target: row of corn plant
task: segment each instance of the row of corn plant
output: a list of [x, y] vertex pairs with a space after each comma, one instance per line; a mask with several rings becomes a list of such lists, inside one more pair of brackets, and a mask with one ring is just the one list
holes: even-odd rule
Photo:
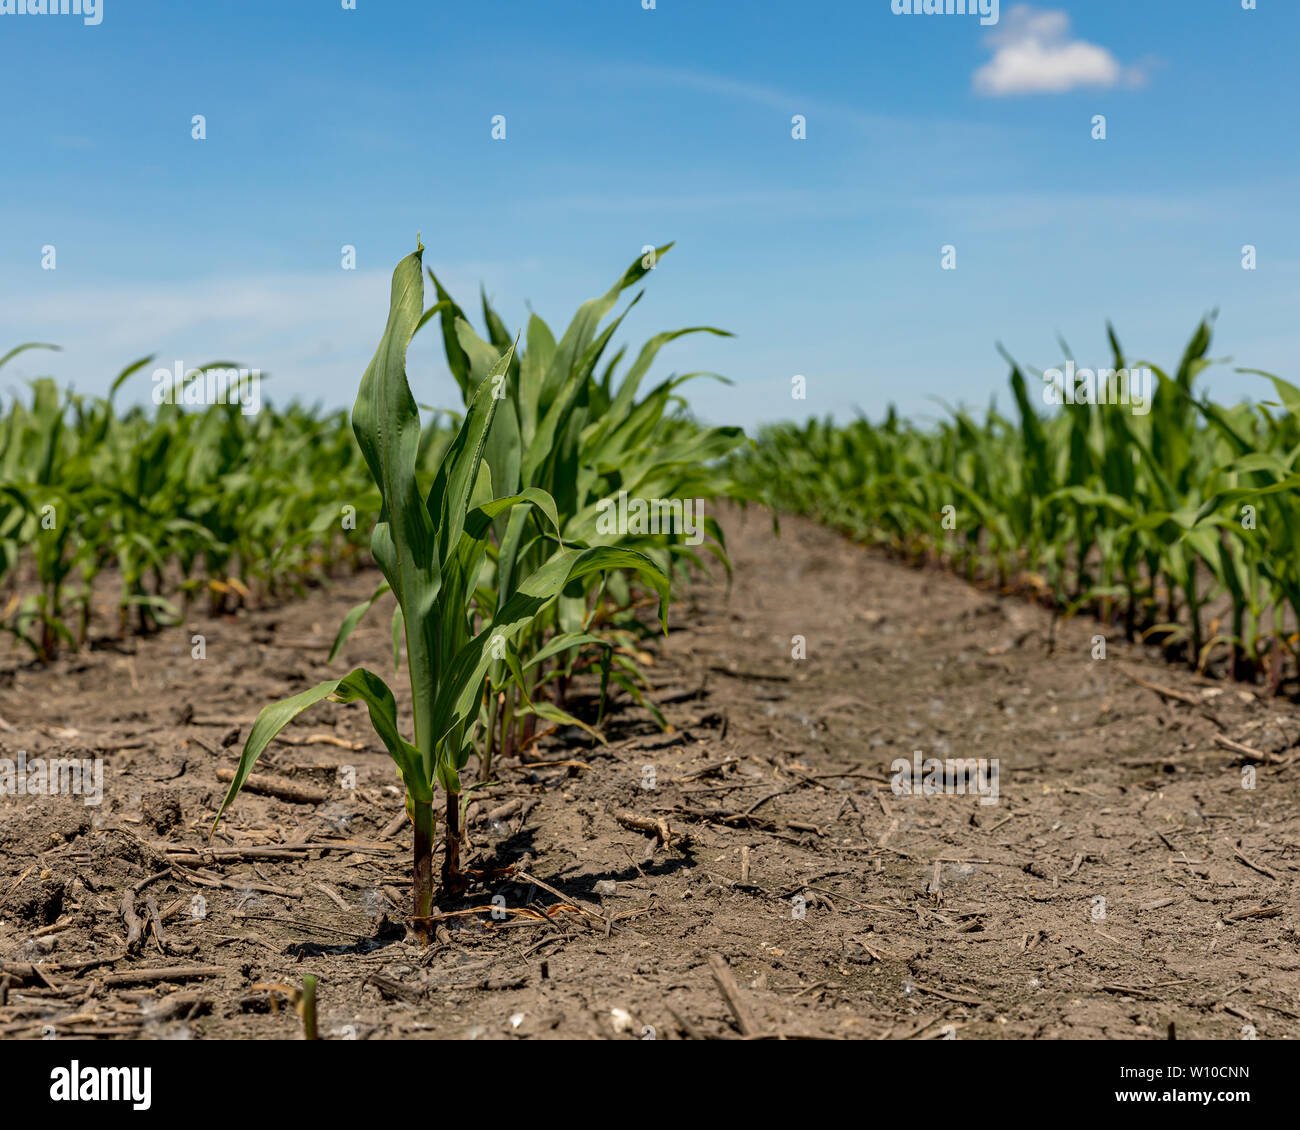
[[[645, 594], [657, 607], [656, 630], [666, 630], [671, 582], [684, 568], [706, 565], [695, 550], [702, 545], [726, 568], [725, 543], [715, 517], [701, 515], [698, 540], [682, 529], [620, 529], [598, 520], [620, 494], [657, 499], [716, 499], [731, 490], [731, 479], [719, 463], [745, 440], [739, 428], [705, 428], [690, 418], [676, 389], [697, 374], [669, 377], [642, 395], [640, 387], [662, 345], [687, 333], [722, 331], [701, 327], [659, 334], [645, 345], [619, 381], [614, 376], [624, 350], [602, 365], [602, 358], [627, 311], [600, 328], [622, 293], [649, 273], [651, 260], [636, 261], [603, 296], [585, 303], [558, 341], [538, 316], [529, 318], [524, 349], [484, 297], [486, 339], [479, 336], [431, 271], [437, 300], [425, 310], [422, 246], [394, 272], [388, 322], [374, 358], [363, 376], [352, 416], [353, 431], [378, 494], [379, 508], [370, 546], [386, 582], [343, 619], [331, 659], [383, 594], [394, 595], [394, 661], [403, 643], [412, 717], [405, 731], [394, 692], [379, 674], [362, 667], [262, 710], [250, 733], [218, 819], [226, 812], [269, 742], [301, 712], [322, 701], [365, 702], [373, 728], [399, 769], [413, 826], [414, 928], [427, 937], [434, 897], [435, 806], [441, 791], [444, 816], [443, 889], [453, 893], [466, 882], [459, 865], [466, 767], [477, 752], [479, 784], [490, 780], [493, 754], [521, 751], [536, 719], [581, 727], [599, 738], [600, 715], [586, 722], [565, 708], [564, 686], [577, 669], [600, 670], [602, 700], [611, 681], [651, 708], [631, 643], [649, 628], [638, 612]], [[423, 428], [406, 373], [408, 349], [417, 332], [436, 318], [441, 325], [447, 361], [465, 402], [454, 437], [441, 450], [431, 479], [420, 474]]]
[[1295, 673], [1300, 612], [1300, 421], [1300, 388], [1267, 373], [1237, 370], [1258, 383], [1263, 399], [1227, 407], [1200, 393], [1196, 383], [1209, 364], [1212, 319], [1201, 322], [1174, 370], [1127, 358], [1113, 330], [1109, 333], [1115, 370], [1149, 368], [1156, 379], [1148, 413], [1117, 403], [1075, 403], [1047, 411], [1038, 393], [1043, 375], [1011, 362], [1012, 417], [990, 407], [981, 417], [958, 407], [923, 427], [902, 421], [892, 409], [879, 424], [860, 418], [839, 427], [827, 419], [767, 427], [732, 470], [740, 481], [776, 506], [813, 516], [864, 542], [884, 545], [918, 562], [941, 560], [974, 580], [1031, 590], [1065, 615], [1085, 610], [1122, 625], [1128, 637], [1153, 640], [1201, 671], [1216, 663], [1240, 680], [1265, 676], [1276, 691], [1286, 671]]
[[[60, 388], [49, 378], [37, 378], [0, 408], [0, 630], [37, 659], [49, 662], [61, 647], [85, 646], [93, 618], [96, 581], [111, 574], [119, 586], [115, 631], [149, 632], [183, 618], [193, 598], [206, 596], [210, 612], [219, 613], [243, 602], [287, 595], [359, 557], [365, 535], [346, 515], [374, 512], [378, 499], [342, 412], [326, 413], [296, 405], [246, 416], [236, 404], [216, 404], [198, 411], [166, 402], [153, 411], [117, 407], [116, 396], [133, 378], [140, 381], [153, 358], [143, 358], [118, 373], [105, 397], [89, 397]], [[435, 421], [426, 428], [423, 447], [433, 456], [447, 432]], [[0, 367], [22, 353], [29, 345], [0, 358]]]

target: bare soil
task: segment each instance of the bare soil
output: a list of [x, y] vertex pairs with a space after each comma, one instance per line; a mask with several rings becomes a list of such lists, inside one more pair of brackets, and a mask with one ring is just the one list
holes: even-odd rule
[[[445, 910], [438, 943], [424, 950], [406, 938], [410, 840], [395, 772], [360, 708], [323, 704], [298, 719], [257, 770], [315, 795], [292, 801], [245, 791], [210, 843], [207, 834], [250, 723], [262, 705], [361, 663], [391, 674], [388, 610], [381, 604], [332, 667], [327, 647], [342, 614], [376, 584], [371, 572], [334, 582], [295, 603], [190, 625], [35, 668], [13, 656], [0, 663], [0, 756], [104, 758], [104, 798], [96, 807], [75, 796], [0, 796], [0, 1038], [300, 1038], [302, 1023], [275, 986], [319, 977], [319, 1030], [329, 1038], [1167, 1038], [1300, 1037], [1300, 725], [1291, 704], [1233, 684], [1198, 678], [1111, 638], [1105, 659], [1094, 658], [1095, 621], [1059, 624], [1049, 653], [1049, 614], [937, 571], [910, 569], [797, 518], [776, 538], [764, 513], [728, 515], [734, 585], [700, 579], [673, 607], [671, 637], [652, 646], [654, 695], [674, 728], [665, 734], [626, 695], [615, 698], [604, 747], [572, 729], [549, 735], [526, 752], [540, 764], [504, 763], [470, 809], [467, 865], [490, 876]], [[922, 756], [999, 759], [998, 803], [967, 795], [896, 795], [889, 763]], [[201, 976], [148, 980], [148, 970], [196, 967]], [[580, 683], [572, 705], [590, 714], [596, 686]], [[637, 821], [665, 821], [668, 843], [637, 828]], [[129, 945], [124, 900], [145, 926]], [[205, 636], [206, 658], [192, 659], [193, 634]]]

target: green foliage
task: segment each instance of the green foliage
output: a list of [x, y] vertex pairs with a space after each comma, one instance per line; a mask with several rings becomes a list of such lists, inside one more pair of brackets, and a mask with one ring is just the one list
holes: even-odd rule
[[[649, 259], [634, 262], [605, 294], [584, 304], [558, 341], [539, 316], [529, 318], [524, 349], [483, 297], [484, 339], [430, 271], [438, 301], [425, 310], [422, 246], [394, 270], [387, 325], [359, 387], [348, 430], [345, 414], [265, 407], [251, 416], [229, 403], [194, 411], [175, 403], [119, 412], [114, 396], [152, 357], [122, 369], [106, 397], [86, 399], [39, 379], [0, 416], [0, 593], [9, 593], [0, 625], [42, 660], [86, 641], [96, 578], [108, 571], [120, 578], [119, 631], [150, 631], [183, 618], [189, 600], [206, 591], [215, 612], [289, 593], [355, 560], [366, 536], [385, 583], [342, 619], [330, 661], [379, 599], [391, 594], [394, 667], [405, 657], [409, 697], [402, 705], [382, 675], [361, 667], [263, 709], [252, 728], [217, 822], [235, 799], [261, 753], [299, 714], [321, 702], [363, 703], [404, 784], [415, 833], [416, 918], [427, 918], [431, 904], [432, 807], [439, 789], [447, 795], [445, 882], [455, 877], [462, 774], [477, 752], [480, 784], [490, 780], [493, 752], [516, 753], [537, 736], [536, 725], [575, 726], [600, 741], [608, 691], [620, 688], [664, 722], [645, 692], [638, 642], [655, 628], [639, 610], [649, 599], [659, 605], [658, 628], [666, 631], [671, 578], [703, 562], [701, 549], [729, 569], [721, 528], [694, 507], [732, 491], [723, 462], [745, 439], [739, 428], [704, 428], [690, 417], [677, 389], [700, 374], [671, 375], [642, 394], [642, 384], [663, 345], [688, 334], [723, 332], [704, 326], [658, 334], [645, 344], [620, 380], [614, 376], [625, 351], [603, 357], [631, 305], [604, 324], [625, 291], [648, 276]], [[405, 370], [413, 335], [436, 318], [465, 410], [422, 417]], [[626, 527], [602, 521], [619, 495], [692, 508], [695, 527]], [[565, 697], [570, 677], [583, 670], [600, 671], [600, 709], [594, 721], [571, 714]]]
[[[632, 531], [601, 529], [599, 500], [619, 491], [694, 490], [715, 498], [727, 481], [708, 465], [744, 439], [739, 429], [704, 429], [672, 409], [671, 378], [638, 403], [636, 390], [660, 345], [679, 334], [659, 335], [643, 352], [616, 392], [611, 392], [612, 364], [598, 380], [594, 370], [620, 319], [598, 331], [621, 292], [646, 272], [636, 263], [605, 296], [584, 305], [558, 344], [536, 316], [523, 355], [485, 299], [489, 341], [478, 338], [431, 272], [439, 301], [423, 310], [422, 247], [402, 261], [394, 272], [387, 327], [359, 388], [351, 422], [380, 503], [370, 545], [387, 583], [343, 619], [331, 659], [385, 590], [396, 598], [395, 653], [404, 641], [412, 712], [411, 737], [402, 735], [394, 693], [380, 676], [361, 667], [261, 711], [217, 819], [232, 803], [264, 749], [298, 714], [324, 699], [366, 703], [374, 727], [402, 776], [415, 832], [415, 915], [418, 927], [431, 908], [432, 805], [436, 787], [447, 793], [445, 887], [456, 881], [460, 777], [475, 749], [482, 760], [480, 781], [489, 779], [494, 734], [520, 716], [597, 731], [565, 710], [558, 692], [549, 702], [538, 698], [547, 662], [566, 679], [583, 648], [599, 650], [606, 678], [612, 661], [628, 665], [613, 677], [636, 696], [636, 667], [614, 652], [619, 630], [593, 631], [598, 612], [627, 613], [634, 602], [628, 578], [654, 593], [665, 632], [673, 566], [693, 557], [686, 530]], [[418, 408], [406, 375], [406, 354], [415, 333], [440, 313], [450, 370], [462, 389], [466, 408], [426, 491], [418, 473], [422, 438]], [[721, 531], [713, 521], [714, 544], [722, 558]]]
[[[61, 390], [48, 377], [30, 381], [29, 400], [18, 395], [0, 415], [0, 628], [42, 660], [52, 659], [59, 647], [84, 645], [91, 624], [93, 584], [108, 569], [120, 579], [117, 631], [149, 631], [180, 619], [193, 596], [206, 593], [213, 612], [285, 595], [355, 559], [364, 544], [364, 533], [344, 524], [344, 505], [358, 514], [375, 512], [375, 492], [342, 412], [324, 414], [296, 405], [246, 416], [236, 404], [217, 404], [197, 411], [164, 402], [151, 416], [137, 407], [121, 411], [114, 405], [118, 391], [154, 359], [143, 357], [117, 374], [108, 397], [92, 398]], [[421, 439], [426, 453], [437, 455], [437, 429], [431, 425]]]
[[[754, 451], [736, 460], [732, 470], [748, 493], [831, 524], [862, 541], [885, 545], [915, 560], [942, 559], [972, 577], [1032, 589], [1067, 614], [1086, 608], [1107, 620], [1121, 615], [1130, 638], [1142, 633], [1204, 668], [1216, 646], [1228, 649], [1234, 675], [1250, 679], [1267, 659], [1274, 686], [1281, 675], [1281, 656], [1296, 653], [1295, 627], [1300, 620], [1300, 417], [1300, 389], [1266, 373], [1278, 400], [1226, 408], [1197, 395], [1194, 382], [1208, 364], [1212, 325], [1200, 323], [1172, 376], [1152, 365], [1156, 380], [1149, 414], [1122, 404], [1077, 403], [1044, 413], [1033, 381], [1013, 361], [1010, 380], [1017, 416], [1010, 420], [991, 407], [980, 421], [962, 409], [924, 430], [901, 421], [892, 410], [879, 425], [860, 418], [840, 428], [825, 420], [764, 428]], [[1110, 330], [1115, 369], [1139, 369], [1143, 362], [1127, 362], [1115, 334]], [[1229, 609], [1230, 622], [1205, 621], [1207, 607]]]

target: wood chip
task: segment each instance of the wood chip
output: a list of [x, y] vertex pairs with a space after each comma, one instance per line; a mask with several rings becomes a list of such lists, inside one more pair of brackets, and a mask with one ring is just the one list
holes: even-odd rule
[[1217, 745], [1255, 761], [1271, 764], [1286, 764], [1288, 759], [1264, 752], [1220, 734], [1216, 734], [1213, 739]]
[[[330, 794], [323, 790], [296, 784], [287, 780], [259, 774], [250, 774], [242, 787], [249, 791], [297, 803], [314, 804], [323, 804], [330, 798]], [[224, 782], [233, 781], [235, 774], [233, 770], [222, 768], [217, 770], [217, 778]]]
[[128, 889], [123, 892], [119, 908], [119, 913], [127, 926], [126, 951], [131, 952], [138, 948], [142, 939], [143, 922], [135, 911], [135, 895], [133, 889]]
[[709, 955], [708, 962], [715, 983], [728, 1006], [742, 1035], [748, 1037], [760, 1036], [761, 1030], [748, 1005], [743, 997], [725, 958], [718, 954], [714, 953]]
[[170, 968], [138, 969], [126, 972], [108, 974], [103, 978], [106, 985], [165, 982], [224, 976], [226, 972], [224, 968], [217, 966], [179, 966]]

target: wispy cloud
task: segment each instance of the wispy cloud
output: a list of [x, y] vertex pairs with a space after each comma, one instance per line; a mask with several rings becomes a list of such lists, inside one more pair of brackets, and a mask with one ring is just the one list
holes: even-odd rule
[[605, 64], [594, 67], [591, 73], [600, 81], [613, 81], [674, 88], [711, 95], [720, 100], [746, 103], [774, 110], [788, 118], [791, 114], [800, 113], [842, 127], [856, 129], [876, 141], [953, 144], [963, 141], [985, 144], [1009, 135], [1005, 127], [967, 121], [950, 120], [906, 114], [865, 111], [853, 105], [811, 96], [806, 91], [781, 89], [774, 86], [688, 68], [651, 64]]
[[1044, 93], [1063, 93], [1083, 87], [1109, 88], [1121, 85], [1140, 85], [1144, 76], [1140, 68], [1124, 65], [1106, 48], [1072, 37], [1068, 13], [1019, 4], [1008, 13], [1001, 25], [987, 35], [987, 41], [994, 51], [992, 59], [975, 71], [973, 83], [976, 92], [990, 97]]
[[1126, 230], [1134, 225], [1181, 228], [1212, 223], [1236, 197], [1231, 191], [1201, 190], [1195, 193], [1117, 191], [1104, 188], [1095, 190], [1012, 191], [919, 196], [912, 201], [913, 206], [948, 223], [959, 222], [969, 231], [1025, 231], [1036, 229], [1096, 230], [1082, 227], [1089, 224], [1108, 231]]
[[[170, 284], [117, 282], [69, 287], [51, 275], [41, 277], [42, 286], [0, 286], [0, 354], [19, 342], [38, 340], [60, 344], [62, 353], [25, 353], [0, 371], [0, 389], [9, 390], [26, 378], [49, 373], [85, 392], [103, 391], [112, 375], [135, 358], [154, 353], [158, 366], [193, 365], [221, 358], [258, 368], [275, 378], [269, 391], [277, 400], [322, 398], [333, 404], [348, 404], [385, 323], [390, 278], [386, 269], [338, 272], [206, 277]], [[523, 304], [511, 285], [521, 277], [535, 281], [540, 273], [537, 261], [502, 261], [440, 265], [439, 276], [469, 311], [474, 309], [480, 281], [515, 307]], [[439, 334], [427, 332], [412, 351], [412, 386], [444, 373]], [[125, 400], [144, 399], [152, 388], [148, 369], [124, 389]], [[427, 401], [435, 393], [423, 387], [416, 398]]]
[[638, 82], [648, 85], [670, 87], [710, 95], [723, 100], [748, 103], [772, 109], [787, 116], [794, 113], [818, 114], [867, 129], [896, 128], [900, 119], [888, 115], [868, 112], [810, 97], [806, 91], [788, 91], [769, 85], [686, 68], [651, 64], [633, 64], [609, 68], [610, 77], [617, 75], [620, 82]]
[[747, 101], [785, 111], [802, 96], [796, 96], [771, 86], [678, 67], [647, 64], [618, 65], [617, 73], [626, 80], [638, 80], [708, 93], [735, 100]]

